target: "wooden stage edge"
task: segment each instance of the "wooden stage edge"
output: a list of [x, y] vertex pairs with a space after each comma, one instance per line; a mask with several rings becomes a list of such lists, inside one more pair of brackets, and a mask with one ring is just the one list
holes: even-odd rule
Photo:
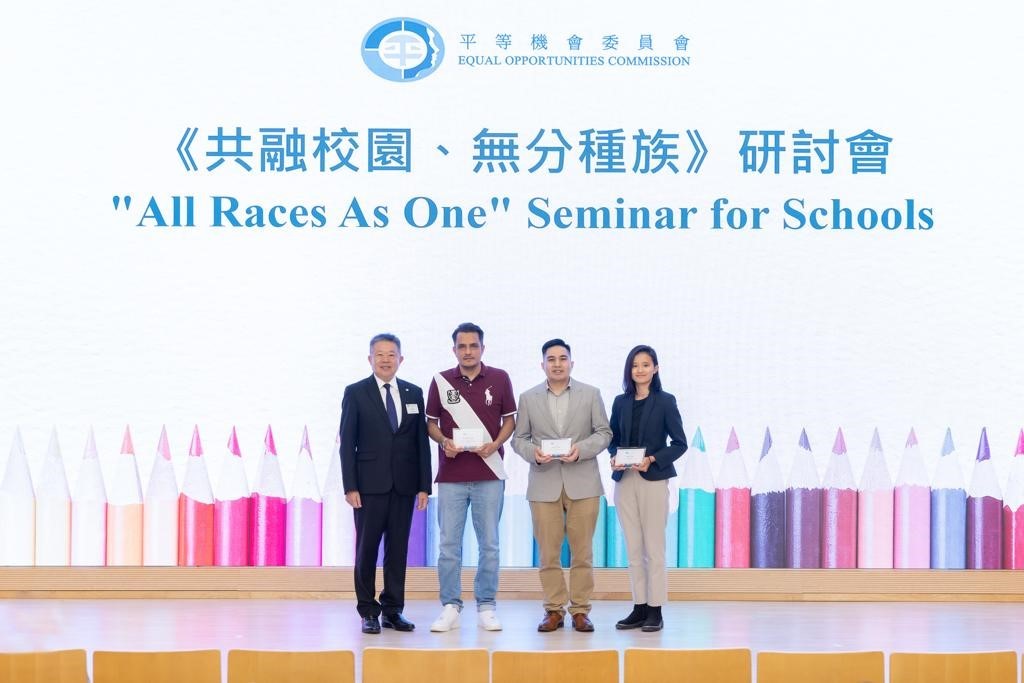
[[[801, 601], [1024, 602], [1024, 571], [992, 570], [855, 570], [717, 569], [669, 569], [668, 573], [670, 600]], [[0, 572], [0, 598], [223, 599], [353, 599], [351, 567], [300, 568], [288, 567], [1, 567]], [[542, 593], [536, 568], [502, 568], [500, 576], [499, 599], [539, 599]], [[629, 572], [624, 569], [595, 569], [595, 599], [630, 600]], [[406, 585], [408, 599], [435, 599], [438, 591], [436, 568], [409, 568]], [[463, 591], [471, 595], [474, 569], [463, 570]], [[378, 573], [378, 588], [383, 581]]]

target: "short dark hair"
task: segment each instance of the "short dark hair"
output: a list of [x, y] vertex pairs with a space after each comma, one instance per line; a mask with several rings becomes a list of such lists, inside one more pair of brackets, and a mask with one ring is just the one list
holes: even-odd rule
[[549, 340], [542, 345], [542, 357], [546, 356], [546, 351], [550, 348], [556, 346], [563, 346], [567, 351], [569, 356], [571, 357], [571, 346], [563, 340], [559, 338], [555, 338], [550, 340]]
[[397, 347], [400, 354], [401, 352], [401, 343], [399, 338], [395, 335], [391, 333], [380, 333], [373, 336], [370, 341], [369, 346], [371, 352], [374, 345], [379, 342], [389, 342], [394, 343]]
[[[645, 353], [650, 356], [655, 366], [659, 365], [656, 351], [650, 345], [637, 345], [628, 353], [624, 367], [623, 378], [623, 391], [627, 394], [636, 395], [636, 384], [632, 377], [632, 368], [635, 357], [641, 353]], [[650, 389], [652, 393], [657, 392], [662, 390], [660, 376], [660, 372], [653, 374]]]
[[459, 333], [477, 333], [480, 343], [483, 344], [484, 338], [484, 331], [477, 325], [470, 322], [464, 322], [456, 327], [452, 334], [452, 338], [453, 344], [456, 343], [456, 338]]

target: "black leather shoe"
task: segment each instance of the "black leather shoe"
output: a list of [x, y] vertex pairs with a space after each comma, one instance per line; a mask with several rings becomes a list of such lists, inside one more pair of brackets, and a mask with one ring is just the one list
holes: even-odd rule
[[402, 632], [410, 632], [415, 629], [415, 625], [407, 620], [399, 613], [388, 615], [383, 615], [381, 619], [381, 625], [385, 628], [390, 628]]
[[641, 627], [642, 632], [654, 632], [662, 630], [663, 626], [662, 611], [660, 606], [655, 607], [649, 607], [647, 613], [646, 618]]
[[381, 631], [381, 626], [380, 622], [376, 616], [364, 616], [362, 619], [362, 625], [361, 629], [364, 634], [379, 634]]
[[625, 630], [639, 628], [643, 626], [647, 617], [648, 611], [648, 606], [645, 602], [644, 604], [634, 604], [632, 612], [626, 617], [616, 623], [615, 627], [619, 630]]

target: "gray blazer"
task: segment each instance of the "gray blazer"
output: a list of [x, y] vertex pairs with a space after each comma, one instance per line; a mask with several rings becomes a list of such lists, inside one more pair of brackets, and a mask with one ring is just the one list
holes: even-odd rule
[[[564, 429], [559, 432], [548, 406], [548, 391], [546, 381], [524, 392], [519, 399], [516, 428], [512, 442], [513, 450], [531, 465], [526, 498], [531, 501], [552, 502], [560, 498], [563, 487], [568, 497], [574, 500], [603, 495], [603, 488], [596, 456], [604, 450], [611, 440], [612, 433], [599, 389], [571, 378], [569, 391], [569, 406]], [[542, 439], [570, 438], [579, 451], [579, 460], [567, 464], [557, 460], [541, 465], [537, 463], [534, 454]]]

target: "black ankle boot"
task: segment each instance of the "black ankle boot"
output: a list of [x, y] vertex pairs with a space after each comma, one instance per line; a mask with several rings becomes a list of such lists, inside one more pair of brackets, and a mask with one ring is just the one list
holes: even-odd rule
[[649, 608], [647, 604], [634, 604], [632, 612], [625, 618], [616, 623], [616, 629], [622, 630], [639, 628], [644, 624], [647, 617]]
[[641, 627], [642, 632], [653, 632], [662, 630], [663, 626], [662, 611], [661, 606], [649, 606], [646, 611], [646, 617]]

